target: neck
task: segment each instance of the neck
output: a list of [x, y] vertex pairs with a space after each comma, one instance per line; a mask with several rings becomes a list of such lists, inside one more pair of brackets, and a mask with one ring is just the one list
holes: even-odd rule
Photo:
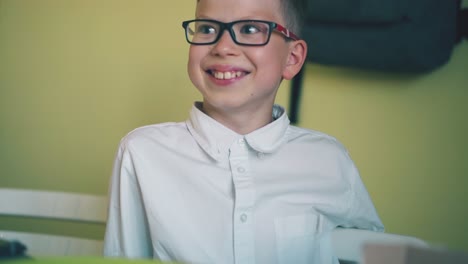
[[210, 105], [203, 102], [202, 111], [209, 116], [240, 135], [245, 135], [250, 133], [272, 122], [272, 106], [268, 108], [262, 108], [254, 109], [253, 111], [249, 110], [236, 110], [228, 109], [230, 110], [218, 109], [210, 106]]

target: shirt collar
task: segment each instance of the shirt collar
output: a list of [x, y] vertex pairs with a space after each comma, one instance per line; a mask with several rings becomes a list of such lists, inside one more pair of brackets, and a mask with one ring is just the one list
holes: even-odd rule
[[234, 141], [244, 138], [251, 148], [259, 152], [268, 153], [272, 153], [280, 147], [286, 140], [286, 133], [290, 122], [285, 112], [284, 108], [278, 105], [273, 105], [272, 117], [273, 121], [265, 126], [254, 131], [246, 135], [241, 135], [231, 130], [207, 115], [200, 110], [201, 102], [196, 102], [192, 107], [189, 120], [186, 123], [189, 131], [202, 149], [215, 160], [220, 161], [222, 157], [226, 155]]

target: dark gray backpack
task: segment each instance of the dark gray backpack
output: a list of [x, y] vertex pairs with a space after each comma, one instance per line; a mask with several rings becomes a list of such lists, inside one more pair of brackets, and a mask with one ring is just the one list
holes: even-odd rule
[[461, 1], [457, 0], [315, 0], [309, 0], [306, 15], [306, 23], [304, 28], [303, 35], [310, 48], [308, 59], [313, 62], [331, 65], [337, 65], [396, 72], [424, 72], [432, 70], [448, 61], [454, 46], [460, 38], [458, 31], [462, 29], [461, 16]]
[[[420, 73], [430, 72], [448, 61], [455, 45], [468, 35], [467, 9], [462, 10], [460, 0], [308, 0], [305, 25], [301, 35], [308, 44], [309, 50], [307, 60], [318, 64], [349, 67], [389, 72]], [[297, 120], [297, 115], [303, 70], [293, 80], [290, 101], [290, 119], [294, 124]]]

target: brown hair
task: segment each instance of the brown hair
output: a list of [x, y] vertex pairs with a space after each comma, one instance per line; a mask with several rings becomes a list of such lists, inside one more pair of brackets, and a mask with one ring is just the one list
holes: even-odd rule
[[[280, 8], [284, 19], [285, 19], [286, 27], [294, 33], [300, 37], [301, 33], [305, 18], [305, 14], [307, 6], [307, 0], [279, 0], [280, 4]], [[201, 1], [197, 0], [197, 4]]]
[[300, 37], [305, 18], [305, 14], [307, 7], [307, 0], [280, 0], [280, 5], [281, 11], [286, 24], [286, 27]]

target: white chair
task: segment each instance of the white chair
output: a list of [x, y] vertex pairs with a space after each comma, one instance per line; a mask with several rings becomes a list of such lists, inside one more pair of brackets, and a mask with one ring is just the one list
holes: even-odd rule
[[[75, 221], [85, 223], [95, 223], [105, 225], [107, 209], [107, 197], [85, 194], [29, 190], [18, 189], [0, 188], [0, 216], [26, 217], [67, 221]], [[103, 240], [86, 239], [73, 237], [31, 233], [4, 230], [0, 230], [0, 238], [8, 240], [16, 240], [27, 246], [27, 254], [31, 256], [102, 256]], [[354, 229], [344, 229], [338, 228], [332, 234], [332, 242], [335, 253], [343, 263], [362, 263], [364, 246], [373, 243], [387, 243], [423, 247], [427, 247], [427, 243], [419, 239], [413, 237]]]
[[435, 246], [429, 247], [421, 247], [410, 245], [373, 243], [375, 244], [367, 244], [364, 249], [363, 264], [431, 264], [450, 263], [448, 264], [457, 263], [468, 263], [468, 253], [466, 252], [453, 250], [446, 247]]
[[339, 228], [334, 230], [331, 237], [332, 245], [336, 255], [339, 259], [341, 263], [363, 263], [364, 251], [365, 246], [378, 244], [410, 246], [425, 248], [429, 247], [428, 243], [418, 238], [408, 236], [393, 234], [356, 229]]
[[[74, 221], [78, 223], [93, 223], [105, 225], [107, 209], [107, 198], [104, 196], [99, 196], [87, 194], [43, 191], [18, 189], [0, 188], [0, 215], [6, 216], [49, 219], [64, 221]], [[102, 255], [103, 240], [98, 240], [56, 235], [31, 233], [6, 230], [0, 230], [0, 238], [12, 241], [17, 240], [27, 247], [27, 255], [34, 256], [97, 256]]]

